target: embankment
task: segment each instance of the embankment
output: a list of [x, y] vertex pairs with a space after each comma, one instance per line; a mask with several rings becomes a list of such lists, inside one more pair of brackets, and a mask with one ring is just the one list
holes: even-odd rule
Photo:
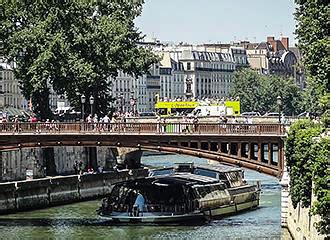
[[115, 171], [99, 174], [77, 175], [65, 176], [49, 177], [45, 178], [5, 183], [0, 183], [0, 214], [9, 213], [26, 210], [38, 209], [43, 208], [86, 200], [96, 199], [109, 194], [114, 184], [120, 182], [147, 176], [148, 172], [148, 169], [136, 169], [134, 170], [127, 170]]

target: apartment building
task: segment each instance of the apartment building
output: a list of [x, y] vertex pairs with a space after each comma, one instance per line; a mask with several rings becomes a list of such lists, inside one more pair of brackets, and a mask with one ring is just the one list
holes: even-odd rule
[[15, 78], [12, 65], [2, 62], [0, 64], [0, 108], [10, 107], [27, 110], [28, 108], [28, 102], [23, 96], [19, 87], [19, 81]]
[[289, 38], [285, 37], [282, 37], [281, 40], [277, 40], [273, 37], [267, 37], [267, 41], [263, 42], [257, 43], [242, 42], [241, 45], [246, 49], [247, 53], [248, 60], [251, 68], [263, 74], [271, 74], [283, 76], [288, 77], [293, 77], [296, 75], [296, 71], [295, 67], [297, 63], [297, 59], [295, 55], [289, 48]]

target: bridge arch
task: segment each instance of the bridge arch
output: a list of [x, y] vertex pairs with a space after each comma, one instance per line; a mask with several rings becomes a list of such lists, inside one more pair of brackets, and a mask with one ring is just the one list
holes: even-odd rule
[[160, 132], [160, 125], [149, 123], [147, 125], [139, 123], [129, 123], [118, 128], [118, 125], [114, 126], [107, 126], [107, 129], [120, 129], [117, 131], [102, 131], [97, 132], [88, 130], [89, 125], [81, 127], [81, 124], [63, 124], [59, 127], [67, 131], [47, 132], [36, 133], [29, 131], [16, 133], [0, 132], [0, 150], [7, 150], [11, 149], [60, 146], [95, 146], [126, 147], [181, 154], [199, 157], [216, 161], [235, 165], [258, 171], [272, 176], [281, 177], [284, 165], [284, 144], [283, 139], [284, 135], [283, 126], [278, 124], [256, 124], [252, 125], [238, 124], [228, 124], [224, 126], [217, 124], [198, 124], [198, 132], [183, 132], [179, 130], [184, 128], [180, 123], [171, 125], [172, 132]]

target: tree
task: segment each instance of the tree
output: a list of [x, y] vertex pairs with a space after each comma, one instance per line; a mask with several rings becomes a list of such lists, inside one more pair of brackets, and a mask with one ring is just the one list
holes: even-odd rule
[[278, 95], [282, 97], [282, 110], [285, 115], [294, 115], [300, 112], [300, 108], [301, 94], [300, 90], [293, 80], [271, 75], [261, 75], [250, 69], [245, 69], [234, 73], [234, 80], [231, 95], [240, 97], [242, 111], [257, 111], [262, 113], [271, 112], [278, 112], [277, 100]]
[[[24, 96], [28, 99], [32, 98], [34, 111], [40, 113], [42, 117], [50, 116], [49, 103], [49, 92], [52, 87], [58, 94], [65, 94], [73, 106], [80, 107], [80, 94], [85, 94], [87, 99], [92, 95], [95, 99], [95, 111], [107, 113], [109, 109], [109, 103], [113, 100], [109, 94], [109, 77], [116, 77], [119, 70], [137, 76], [148, 71], [149, 66], [159, 60], [149, 50], [138, 45], [143, 36], [134, 25], [134, 20], [141, 12], [143, 1], [65, 1], [61, 0], [45, 1], [41, 4], [37, 1], [17, 1], [3, 0], [0, 4], [0, 39], [3, 43], [3, 52], [7, 59], [16, 63], [15, 74], [16, 78], [20, 80], [21, 88]], [[89, 104], [85, 103], [88, 109]]]
[[306, 109], [312, 112], [318, 112], [322, 113], [326, 110], [326, 106], [322, 105], [322, 97], [328, 95], [329, 100], [329, 75], [330, 59], [329, 55], [330, 47], [329, 28], [330, 30], [329, 21], [329, 13], [330, 9], [328, 1], [324, 0], [296, 0], [297, 7], [295, 15], [298, 24], [297, 25], [296, 33], [298, 41], [298, 45], [303, 57], [303, 63], [307, 76], [307, 86], [304, 93], [304, 104]]

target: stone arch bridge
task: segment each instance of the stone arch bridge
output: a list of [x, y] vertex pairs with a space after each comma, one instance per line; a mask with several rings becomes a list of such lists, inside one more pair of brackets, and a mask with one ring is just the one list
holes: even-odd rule
[[283, 125], [279, 124], [250, 124], [192, 123], [140, 123], [119, 123], [99, 124], [77, 123], [4, 123], [0, 124], [0, 151], [23, 148], [31, 148], [61, 146], [105, 146], [133, 148], [133, 150], [147, 150], [190, 155], [235, 165], [258, 171], [272, 176], [281, 177], [284, 169], [284, 145], [285, 129]]

